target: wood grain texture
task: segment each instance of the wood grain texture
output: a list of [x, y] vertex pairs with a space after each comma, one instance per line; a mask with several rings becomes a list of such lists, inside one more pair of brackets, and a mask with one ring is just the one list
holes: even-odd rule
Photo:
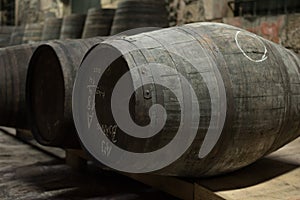
[[61, 28], [62, 24], [62, 19], [58, 18], [48, 18], [50, 19], [46, 19], [44, 23], [44, 28], [43, 28], [41, 40], [45, 41], [50, 40], [59, 39], [60, 37]]
[[86, 17], [86, 15], [80, 14], [70, 14], [72, 15], [65, 16], [63, 19], [60, 36], [60, 39], [76, 39], [81, 38], [84, 25]]
[[132, 29], [136, 28], [151, 27], [168, 27], [168, 18], [165, 1], [147, 0], [125, 0], [119, 2], [115, 15], [113, 23], [111, 30], [111, 36], [121, 32]]
[[29, 61], [34, 50], [39, 44], [25, 44], [21, 45], [4, 48], [0, 50], [0, 100], [0, 125], [3, 126], [19, 128], [29, 128], [28, 122], [26, 118], [25, 88], [27, 72]]
[[72, 91], [76, 72], [82, 59], [90, 47], [103, 41], [103, 38], [99, 37], [97, 38], [82, 40], [70, 40], [66, 41], [60, 40], [50, 42], [39, 46], [33, 54], [29, 65], [27, 83], [27, 99], [30, 118], [30, 123], [35, 137], [41, 144], [46, 145], [73, 148], [79, 148], [79, 143], [77, 139], [76, 132], [73, 120], [71, 107], [72, 103]]
[[106, 36], [110, 35], [110, 32], [115, 12], [115, 9], [101, 9], [93, 8], [88, 11], [88, 12], [83, 31], [82, 38], [89, 38], [99, 36]]
[[25, 26], [23, 39], [23, 43], [34, 43], [40, 41], [41, 41], [42, 34], [43, 28], [44, 25], [41, 23], [36, 23], [32, 24], [26, 24]]
[[[290, 51], [278, 45], [238, 28], [218, 23], [197, 23], [177, 27], [106, 41], [108, 52], [112, 49], [123, 52], [123, 62], [111, 64], [112, 75], [107, 75], [107, 81], [99, 82], [99, 87], [103, 86], [106, 97], [96, 96], [96, 107], [98, 119], [110, 119], [105, 122], [112, 126], [116, 124], [109, 109], [111, 105], [111, 95], [117, 77], [126, 68], [132, 69], [145, 65], [139, 72], [131, 72], [132, 81], [128, 81], [128, 85], [135, 89], [134, 100], [128, 107], [134, 108], [132, 115], [136, 123], [142, 125], [146, 125], [150, 122], [148, 111], [152, 105], [159, 104], [163, 106], [168, 114], [165, 126], [157, 135], [146, 139], [138, 139], [130, 136], [118, 129], [116, 145], [132, 152], [146, 153], [159, 149], [173, 139], [180, 124], [181, 112], [178, 100], [165, 88], [158, 86], [155, 81], [159, 79], [172, 83], [172, 88], [183, 95], [185, 90], [179, 77], [180, 74], [187, 79], [196, 93], [199, 104], [200, 119], [196, 138], [188, 150], [176, 161], [164, 169], [154, 172], [163, 175], [188, 176], [194, 177], [215, 175], [230, 172], [246, 166], [252, 163], [295, 139], [299, 136], [300, 116], [298, 105], [300, 101], [299, 89], [300, 77], [299, 70], [300, 62], [298, 57]], [[207, 82], [214, 84], [216, 91], [221, 81], [225, 86], [227, 107], [225, 123], [219, 140], [211, 152], [204, 159], [199, 159], [198, 152], [202, 144], [212, 117], [219, 116], [221, 111], [212, 112], [212, 99], [218, 99], [220, 96], [210, 96]], [[167, 65], [176, 71], [172, 74], [165, 71], [153, 70], [150, 63]], [[148, 80], [154, 80], [149, 84], [144, 84], [139, 88], [135, 87], [140, 82], [144, 83]], [[221, 75], [221, 79], [216, 72], [217, 70]], [[105, 112], [102, 108], [109, 108]], [[191, 106], [195, 103], [190, 101]], [[132, 51], [127, 50], [138, 48]]]

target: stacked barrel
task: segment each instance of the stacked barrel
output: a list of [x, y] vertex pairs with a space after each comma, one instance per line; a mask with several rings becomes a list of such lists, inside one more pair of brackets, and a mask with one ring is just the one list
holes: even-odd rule
[[58, 18], [49, 18], [45, 20], [45, 24], [43, 29], [42, 34], [41, 40], [46, 41], [51, 40], [58, 39], [60, 38], [60, 34], [62, 23], [62, 19]]
[[85, 21], [86, 15], [82, 14], [74, 14], [64, 17], [62, 24], [60, 36], [60, 39], [72, 39], [81, 38], [83, 27]]
[[149, 0], [122, 0], [118, 5], [111, 30], [111, 35], [114, 35], [124, 31], [136, 28], [151, 27], [168, 27], [168, 16], [165, 1]]
[[10, 41], [10, 37], [13, 31], [14, 31], [14, 27], [12, 26], [2, 26], [0, 29], [0, 47], [4, 47], [9, 45]]
[[113, 9], [107, 9], [93, 8], [88, 11], [88, 12], [83, 31], [82, 38], [89, 38], [99, 36], [106, 36], [110, 35], [111, 26], [113, 21], [115, 10]]
[[23, 42], [24, 43], [32, 43], [36, 42], [41, 41], [43, 26], [43, 24], [41, 23], [35, 23], [33, 24], [26, 24], [24, 31]]

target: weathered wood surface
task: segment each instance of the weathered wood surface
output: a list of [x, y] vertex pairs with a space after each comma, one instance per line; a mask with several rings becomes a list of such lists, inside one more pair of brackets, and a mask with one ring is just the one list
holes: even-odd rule
[[23, 39], [23, 43], [32, 43], [36, 42], [41, 41], [42, 33], [44, 25], [41, 23], [34, 23], [32, 24], [26, 24], [24, 31]]
[[72, 102], [72, 91], [76, 72], [86, 52], [94, 45], [103, 41], [104, 39], [100, 37], [95, 38], [75, 40], [55, 40], [39, 46], [33, 54], [28, 68], [27, 85], [26, 84], [28, 109], [30, 118], [30, 122], [34, 136], [38, 142], [44, 145], [74, 148], [79, 146], [78, 140], [77, 140], [75, 127], [73, 122], [71, 106]]
[[29, 128], [26, 116], [25, 89], [28, 64], [31, 56], [34, 50], [39, 44], [24, 44], [0, 49], [0, 126], [3, 126], [27, 129]]
[[114, 199], [126, 200], [137, 199], [174, 199], [174, 198], [131, 180], [123, 176], [111, 173], [103, 172], [93, 166], [88, 166], [88, 170], [80, 173], [72, 170], [69, 166], [65, 165], [63, 161], [43, 153], [17, 140], [13, 137], [0, 132], [0, 200], [29, 200], [47, 200], [51, 199], [56, 200], [61, 200], [74, 199], [79, 200], [84, 199], [88, 200], [95, 199], [103, 200]]
[[42, 38], [40, 38], [44, 41], [58, 39], [60, 38], [60, 35], [62, 23], [62, 19], [60, 18], [48, 18], [50, 19], [46, 19], [44, 23], [45, 24], [42, 33]]
[[99, 36], [106, 36], [110, 35], [110, 32], [114, 16], [115, 10], [116, 9], [106, 9], [91, 8], [88, 12], [83, 31], [82, 38], [89, 38]]
[[[147, 171], [152, 166], [156, 166], [178, 153], [185, 141], [192, 140], [191, 144], [176, 161], [155, 173], [161, 175], [171, 175], [185, 177], [196, 177], [217, 175], [236, 170], [251, 164], [260, 158], [278, 149], [299, 136], [300, 116], [299, 108], [300, 96], [300, 75], [299, 71], [300, 61], [296, 54], [280, 46], [241, 29], [231, 26], [218, 23], [195, 23], [112, 40], [107, 40], [92, 49], [86, 56], [80, 67], [77, 78], [79, 85], [75, 81], [73, 104], [73, 114], [81, 141], [85, 147], [99, 162], [103, 162], [107, 157], [120, 160], [127, 161], [117, 147], [126, 150], [126, 155], [144, 155], [143, 159], [125, 164], [118, 162], [119, 167], [128, 166], [125, 170], [131, 170], [137, 165], [139, 170]], [[126, 85], [128, 91], [135, 91], [130, 102], [126, 102], [127, 96], [115, 98], [116, 104], [112, 105], [112, 95], [120, 78], [128, 70], [130, 78], [118, 85]], [[85, 89], [99, 80], [98, 85], [99, 91], [95, 96], [95, 112], [89, 108], [89, 91]], [[153, 131], [152, 127], [156, 127], [164, 119], [157, 119], [163, 115], [155, 109], [151, 110], [154, 104], [160, 104], [167, 112], [166, 121], [159, 130]], [[101, 141], [108, 142], [112, 149], [111, 154], [107, 155], [105, 151], [97, 152]], [[136, 131], [134, 138], [131, 131], [124, 131], [125, 124], [129, 124], [137, 130], [141, 126], [147, 126], [142, 130]], [[212, 144], [211, 148], [204, 157], [199, 158], [199, 150]], [[109, 58], [115, 55], [113, 62], [109, 64], [105, 63], [102, 58]], [[170, 143], [176, 144], [173, 150], [162, 151], [164, 147], [171, 147]], [[104, 129], [106, 137], [102, 137], [98, 127]], [[146, 132], [157, 133], [150, 136], [140, 136]], [[156, 156], [145, 158], [148, 152], [152, 152]], [[104, 67], [108, 67], [100, 78], [98, 71], [104, 71]], [[196, 136], [191, 139], [191, 133], [196, 128]], [[113, 109], [118, 109], [119, 113], [113, 115]], [[122, 96], [124, 89], [116, 92]], [[179, 100], [186, 100], [184, 107]], [[122, 115], [127, 110], [131, 115]], [[183, 84], [186, 79], [190, 87]], [[182, 126], [189, 127], [184, 132]], [[222, 127], [222, 114], [225, 121]], [[118, 116], [124, 118], [118, 121]], [[159, 156], [156, 150], [161, 150]], [[193, 91], [196, 98], [192, 98]], [[220, 137], [215, 140], [218, 133]]]
[[60, 37], [60, 39], [76, 39], [81, 38], [83, 30], [86, 17], [86, 15], [80, 14], [72, 14], [68, 16], [64, 16], [61, 28]]
[[5, 47], [10, 45], [10, 41], [11, 35], [14, 30], [14, 26], [0, 26], [0, 47]]
[[168, 18], [165, 1], [149, 0], [124, 0], [119, 3], [116, 11], [111, 30], [111, 35], [112, 35], [128, 30], [136, 28], [151, 27], [168, 27]]

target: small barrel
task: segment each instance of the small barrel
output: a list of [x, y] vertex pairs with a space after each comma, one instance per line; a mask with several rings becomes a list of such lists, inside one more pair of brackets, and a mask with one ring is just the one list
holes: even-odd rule
[[10, 38], [12, 33], [14, 29], [14, 26], [0, 26], [0, 47], [5, 47], [10, 45]]
[[48, 18], [47, 20], [46, 18], [44, 25], [45, 23], [42, 33], [42, 41], [46, 41], [50, 40], [59, 39], [60, 37], [61, 28], [62, 24], [62, 19], [60, 18]]
[[38, 47], [31, 58], [28, 71], [27, 82], [27, 104], [29, 112], [29, 118], [33, 134], [36, 140], [43, 145], [67, 148], [77, 148], [80, 146], [77, 138], [72, 116], [71, 106], [72, 98], [72, 90], [77, 68], [78, 68], [83, 57], [91, 46], [104, 40], [98, 36], [97, 38], [81, 40], [68, 40], [64, 41], [56, 40], [49, 42]]
[[99, 36], [106, 36], [110, 35], [110, 32], [113, 19], [115, 11], [115, 9], [106, 9], [94, 8], [90, 8], [88, 12], [83, 32], [82, 38], [89, 38]]
[[25, 92], [26, 78], [29, 60], [37, 44], [24, 44], [0, 49], [0, 109], [0, 126], [10, 127], [22, 129], [29, 129], [26, 113]]
[[41, 23], [35, 23], [31, 24], [26, 24], [25, 26], [23, 39], [23, 43], [32, 43], [41, 41], [43, 26], [43, 24]]
[[115, 169], [133, 173], [153, 172], [157, 174], [192, 177], [216, 175], [239, 169], [252, 163], [300, 136], [300, 111], [299, 107], [300, 97], [300, 60], [298, 56], [285, 48], [242, 29], [219, 23], [196, 23], [105, 41], [91, 49], [85, 57], [78, 71], [73, 92], [73, 115], [77, 131], [83, 146], [96, 160]]
[[82, 14], [72, 14], [68, 16], [65, 16], [63, 19], [60, 36], [60, 39], [76, 39], [81, 38], [85, 21], [86, 17], [86, 15]]
[[149, 0], [122, 0], [118, 5], [111, 30], [111, 35], [113, 35], [130, 29], [146, 27], [168, 27], [168, 16], [165, 1]]
[[25, 27], [23, 26], [16, 26], [13, 31], [10, 38], [10, 45], [18, 45], [23, 43], [24, 31]]

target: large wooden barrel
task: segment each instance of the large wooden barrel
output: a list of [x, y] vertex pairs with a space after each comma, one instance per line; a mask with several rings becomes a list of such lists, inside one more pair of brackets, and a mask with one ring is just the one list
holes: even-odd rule
[[14, 29], [14, 26], [0, 26], [0, 47], [5, 47], [10, 45], [10, 38], [12, 33]]
[[[97, 160], [111, 167], [128, 172], [151, 172], [155, 170], [157, 174], [194, 177], [214, 175], [232, 171], [244, 167], [300, 136], [300, 111], [299, 107], [300, 97], [300, 60], [298, 56], [285, 48], [246, 31], [227, 25], [215, 23], [195, 23], [177, 27], [169, 28], [114, 40], [107, 40], [90, 50], [79, 68], [73, 91], [73, 115], [79, 137], [85, 149]], [[90, 85], [95, 85], [94, 90]]]
[[60, 39], [74, 39], [81, 38], [85, 21], [86, 17], [86, 15], [82, 14], [72, 14], [68, 16], [65, 16], [63, 19], [60, 36]]
[[41, 41], [43, 26], [43, 24], [41, 23], [34, 23], [32, 24], [26, 24], [25, 26], [23, 39], [23, 43], [32, 43], [36, 42]]
[[0, 49], [0, 113], [0, 126], [12, 127], [16, 128], [25, 129], [29, 128], [27, 121], [26, 113], [25, 92], [26, 78], [28, 66], [29, 61], [32, 54], [37, 45], [35, 44], [24, 44]]
[[166, 8], [165, 1], [149, 0], [122, 0], [118, 5], [111, 30], [111, 35], [112, 35], [131, 29], [145, 27], [168, 27], [168, 16]]
[[106, 9], [94, 8], [90, 8], [88, 12], [83, 32], [82, 38], [89, 38], [99, 36], [106, 36], [110, 35], [110, 31], [115, 11], [115, 9]]
[[23, 26], [16, 26], [13, 31], [10, 38], [10, 45], [18, 45], [23, 43], [24, 31], [25, 27]]
[[80, 146], [78, 142], [72, 116], [71, 105], [73, 84], [77, 69], [79, 66], [83, 57], [91, 46], [101, 42], [103, 38], [92, 38], [94, 39], [78, 40], [69, 40], [63, 41], [59, 40], [55, 40], [40, 46], [34, 52], [29, 65], [27, 80], [27, 102], [32, 130], [36, 140], [43, 145], [61, 147], [76, 148]]
[[58, 39], [60, 38], [60, 34], [62, 23], [62, 19], [60, 18], [47, 18], [49, 19], [45, 20], [44, 27], [42, 33], [42, 40], [44, 41]]

